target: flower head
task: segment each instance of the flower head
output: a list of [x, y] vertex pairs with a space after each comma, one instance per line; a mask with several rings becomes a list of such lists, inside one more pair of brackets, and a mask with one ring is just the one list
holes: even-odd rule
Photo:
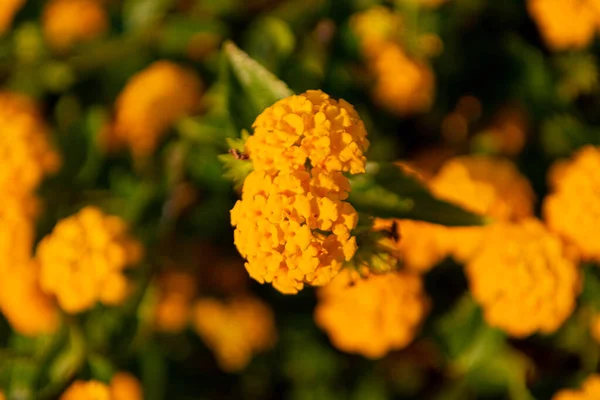
[[130, 373], [120, 372], [113, 375], [110, 384], [110, 393], [111, 395], [110, 400], [143, 400], [144, 397], [141, 385], [138, 379]]
[[381, 49], [374, 58], [370, 61], [369, 66], [375, 78], [375, 84], [373, 90], [373, 95], [376, 101], [391, 111], [403, 115], [428, 111], [433, 101], [435, 93], [435, 78], [429, 66], [423, 62], [409, 57], [399, 45], [389, 41]]
[[553, 50], [563, 50], [583, 48], [587, 46], [593, 40], [600, 18], [600, 6], [596, 0], [528, 0], [528, 9], [531, 16], [538, 26], [543, 38], [548, 46]]
[[59, 315], [57, 306], [51, 297], [43, 293], [39, 285], [39, 265], [33, 259], [26, 263], [9, 265], [3, 268], [2, 277], [0, 281], [0, 310], [14, 330], [24, 335], [31, 336], [53, 333], [59, 327]]
[[69, 49], [76, 44], [92, 40], [104, 34], [108, 28], [108, 17], [106, 11], [103, 7], [102, 2], [97, 0], [51, 0], [45, 7], [42, 19], [43, 28], [46, 39], [51, 46], [57, 50], [62, 51]]
[[214, 353], [218, 364], [225, 371], [238, 371], [244, 369], [250, 361], [253, 355], [269, 349], [276, 342], [276, 334], [272, 312], [269, 307], [260, 300], [250, 297], [239, 297], [227, 302], [223, 302], [212, 299], [199, 299], [195, 305], [193, 323], [198, 334], [206, 344]]
[[169, 61], [157, 61], [131, 78], [117, 100], [116, 105], [116, 117], [112, 133], [115, 137], [108, 141], [121, 145], [127, 145], [135, 156], [147, 156], [152, 153], [169, 127], [179, 119], [194, 112], [198, 108], [202, 91], [202, 83], [194, 72]]
[[91, 308], [99, 301], [107, 305], [114, 305], [122, 303], [128, 293], [130, 285], [123, 272], [126, 267], [135, 265], [141, 258], [141, 245], [128, 235], [125, 222], [118, 217], [105, 215], [96, 207], [86, 207], [74, 215], [58, 222], [52, 233], [43, 238], [37, 247], [36, 256], [41, 266], [41, 286], [45, 292], [55, 295], [61, 308], [70, 313], [77, 313]]
[[311, 172], [301, 171], [273, 176], [254, 170], [244, 181], [242, 198], [231, 211], [231, 223], [235, 226], [234, 241], [241, 255], [247, 260], [246, 267], [251, 277], [262, 283], [267, 281], [283, 293], [295, 293], [303, 288], [305, 283], [318, 286], [328, 283], [341, 268], [343, 263], [351, 259], [356, 250], [356, 239], [349, 233], [357, 224], [358, 214], [350, 204], [341, 200], [347, 197], [349, 186], [347, 179], [340, 172], [328, 175], [314, 167]]
[[560, 391], [553, 396], [551, 400], [592, 400], [600, 398], [600, 375], [594, 374], [596, 375], [590, 375], [583, 383], [581, 389], [577, 390], [566, 389]]
[[2, 166], [0, 170], [0, 191], [3, 197], [9, 197], [22, 198], [30, 195], [38, 186], [44, 176], [57, 171], [60, 165], [60, 159], [57, 153], [51, 148], [48, 131], [35, 104], [31, 99], [19, 94], [7, 92], [0, 92], [0, 162]]
[[403, 348], [412, 341], [428, 310], [428, 300], [423, 290], [421, 278], [417, 275], [404, 272], [397, 272], [378, 275], [372, 275], [362, 278], [354, 270], [346, 269], [328, 285], [320, 289], [318, 293], [319, 302], [315, 311], [315, 321], [329, 336], [333, 344], [342, 351], [360, 354], [370, 358], [380, 358], [390, 351]]
[[570, 161], [557, 163], [551, 170], [549, 179], [552, 193], [545, 198], [543, 206], [544, 217], [550, 229], [558, 234], [570, 245], [574, 246], [581, 257], [586, 260], [595, 261], [600, 261], [600, 206], [600, 151], [600, 147], [586, 146], [577, 152]]
[[473, 297], [482, 306], [486, 321], [492, 326], [502, 329], [512, 336], [523, 337], [539, 332], [544, 333], [553, 333], [569, 317], [575, 306], [576, 297], [580, 289], [580, 277], [576, 266], [572, 260], [566, 257], [561, 241], [545, 229], [539, 221], [532, 219], [527, 219], [518, 224], [502, 223], [495, 224], [486, 229], [484, 238], [475, 254], [468, 263], [465, 270]]
[[359, 40], [361, 52], [367, 57], [374, 57], [388, 42], [397, 40], [402, 32], [403, 28], [403, 23], [400, 14], [393, 12], [390, 8], [382, 6], [374, 6], [364, 11], [354, 14], [350, 20], [350, 27]]
[[9, 29], [13, 19], [15, 15], [19, 10], [25, 3], [25, 0], [4, 0], [0, 6], [0, 36], [4, 33]]
[[254, 133], [246, 142], [246, 150], [249, 155], [255, 170], [270, 173], [304, 170], [307, 161], [311, 167], [321, 169], [327, 173], [341, 171], [355, 174], [364, 172], [366, 160], [364, 153], [368, 147], [367, 133], [360, 117], [351, 105], [342, 99], [337, 101], [321, 91], [316, 90], [289, 97], [281, 100], [265, 110], [256, 119], [253, 125]]
[[431, 180], [430, 185], [432, 192], [440, 198], [457, 204], [473, 212], [500, 220], [517, 220], [531, 216], [533, 212], [534, 192], [526, 178], [522, 176], [512, 162], [502, 159], [483, 156], [464, 156], [454, 158], [446, 162], [436, 176]]
[[77, 380], [61, 395], [60, 400], [114, 400], [111, 395], [109, 386], [101, 382], [92, 380], [93, 381], [85, 381]]
[[197, 283], [195, 278], [192, 274], [182, 271], [167, 270], [159, 279], [159, 297], [155, 312], [155, 323], [158, 330], [163, 332], [176, 333], [182, 331], [188, 324], [192, 303], [197, 291]]

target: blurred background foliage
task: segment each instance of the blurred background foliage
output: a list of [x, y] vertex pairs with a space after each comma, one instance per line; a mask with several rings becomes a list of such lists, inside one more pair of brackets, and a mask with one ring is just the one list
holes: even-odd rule
[[[600, 278], [593, 261], [583, 265], [583, 290], [573, 314], [556, 333], [513, 339], [484, 322], [481, 309], [470, 295], [461, 265], [447, 257], [424, 275], [425, 289], [431, 298], [430, 314], [416, 338], [407, 347], [375, 361], [336, 350], [314, 322], [315, 290], [310, 288], [288, 297], [249, 279], [233, 243], [230, 211], [238, 196], [235, 186], [246, 174], [229, 149], [243, 150], [242, 130], [249, 131], [256, 116], [275, 101], [290, 94], [317, 88], [353, 104], [366, 124], [371, 144], [369, 162], [408, 160], [434, 171], [451, 156], [466, 154], [499, 155], [511, 160], [534, 187], [537, 215], [548, 192], [546, 177], [550, 164], [587, 144], [600, 145], [598, 74], [599, 41], [558, 49], [541, 34], [526, 1], [456, 0], [440, 1], [394, 0], [89, 0], [92, 6], [61, 12], [61, 0], [2, 0], [0, 11], [0, 79], [3, 92], [19, 92], [36, 100], [63, 165], [58, 172], [44, 180], [36, 192], [44, 205], [36, 224], [36, 242], [51, 232], [56, 224], [89, 204], [122, 218], [147, 251], [141, 267], [129, 273], [138, 284], [130, 299], [120, 307], [98, 305], [82, 314], [64, 316], [65, 322], [55, 334], [32, 337], [15, 332], [7, 320], [0, 318], [0, 386], [9, 400], [56, 399], [74, 378], [109, 382], [115, 371], [128, 370], [141, 380], [146, 399], [246, 398], [251, 399], [549, 399], [558, 389], [575, 386], [598, 369], [599, 347], [589, 328], [590, 320], [600, 308]], [[411, 218], [449, 225], [481, 224], [479, 217], [433, 197], [411, 178], [382, 167], [355, 181], [351, 200], [357, 209], [382, 217]], [[225, 361], [208, 333], [200, 338], [186, 316], [203, 307], [217, 326], [221, 310], [207, 299], [232, 299], [241, 296], [258, 298], [272, 310], [276, 333], [265, 333], [264, 344], [248, 352], [262, 353], [234, 368]], [[144, 139], [119, 144], [118, 124], [125, 109], [144, 103], [144, 96], [159, 87], [161, 76], [143, 78], [127, 97], [124, 93], [141, 72], [156, 67], [159, 59], [181, 68], [167, 84], [169, 97], [153, 107], [157, 114], [138, 118], [141, 135], [163, 128], [150, 152], [129, 151]], [[391, 29], [390, 40], [401, 44], [405, 56], [390, 52], [390, 60], [371, 62], [356, 30], [356, 13], [381, 6], [401, 19], [401, 29]], [[391, 108], [386, 87], [377, 89], [373, 76], [385, 70], [397, 78], [403, 74], [397, 63], [413, 63], [424, 77], [420, 84], [401, 91]], [[158, 114], [175, 104], [185, 110], [175, 121], [164, 122]], [[383, 205], [374, 185], [384, 187], [394, 198], [390, 207]], [[168, 299], [171, 270], [183, 274], [173, 291], [179, 295]], [[222, 332], [244, 332], [235, 322], [222, 321]], [[386, 31], [383, 19], [365, 23], [367, 28]], [[200, 105], [185, 106], [191, 86]], [[9, 135], [7, 128], [0, 125], [0, 135]]]

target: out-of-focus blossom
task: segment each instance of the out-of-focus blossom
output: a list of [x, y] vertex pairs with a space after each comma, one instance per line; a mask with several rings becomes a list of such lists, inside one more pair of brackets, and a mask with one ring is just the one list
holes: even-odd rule
[[393, 42], [398, 40], [403, 30], [403, 25], [401, 16], [387, 7], [381, 6], [374, 6], [364, 11], [354, 14], [350, 19], [350, 27], [359, 41], [361, 52], [368, 58], [376, 56], [388, 42]]
[[543, 206], [544, 217], [550, 229], [560, 235], [570, 245], [574, 246], [581, 257], [586, 260], [600, 261], [600, 208], [600, 147], [586, 146], [578, 151], [570, 160], [559, 162], [552, 168], [548, 178], [552, 193], [545, 198]]
[[144, 396], [143, 395], [142, 387], [138, 379], [130, 373], [120, 372], [113, 375], [110, 384], [110, 400], [143, 400]]
[[0, 6], [0, 35], [4, 34], [10, 27], [12, 23], [14, 16], [25, 3], [26, 0], [3, 0]]
[[529, 219], [516, 224], [506, 223], [499, 223], [487, 228], [479, 249], [467, 264], [465, 270], [473, 297], [482, 306], [485, 320], [492, 326], [499, 328], [516, 337], [525, 337], [537, 332], [550, 333], [555, 332], [574, 310], [576, 297], [580, 290], [580, 274], [574, 262], [566, 256], [560, 239], [551, 233], [537, 220]]
[[527, 4], [529, 12], [531, 16], [537, 24], [541, 34], [547, 45], [553, 50], [563, 50], [583, 48], [590, 44], [593, 39], [600, 21], [600, 6], [597, 0], [528, 0]]
[[55, 295], [61, 308], [70, 313], [78, 313], [91, 308], [99, 301], [107, 305], [121, 304], [129, 292], [130, 284], [123, 273], [124, 269], [139, 262], [142, 251], [140, 243], [130, 237], [127, 233], [126, 223], [118, 217], [105, 215], [96, 207], [86, 207], [74, 215], [58, 222], [51, 234], [42, 239], [37, 248], [36, 256], [41, 266], [41, 286], [45, 292]]
[[560, 391], [553, 396], [551, 400], [594, 400], [600, 398], [600, 375], [589, 375], [581, 386], [581, 389], [565, 389]]
[[42, 20], [44, 35], [48, 43], [54, 48], [59, 51], [67, 50], [76, 44], [81, 43], [95, 39], [103, 35], [108, 29], [109, 24], [107, 13], [101, 1], [97, 0], [50, 0], [46, 6], [43, 13]]
[[60, 398], [60, 400], [114, 400], [111, 395], [109, 386], [101, 382], [92, 380], [93, 381], [85, 381], [77, 380], [64, 392]]
[[60, 157], [52, 148], [50, 144], [48, 130], [42, 119], [36, 104], [29, 98], [19, 94], [8, 92], [0, 92], [0, 182], [0, 191], [3, 197], [9, 197], [22, 198], [31, 195], [45, 176], [57, 171], [60, 166]]
[[58, 328], [59, 322], [58, 307], [51, 297], [43, 293], [39, 285], [39, 264], [31, 259], [29, 262], [0, 267], [0, 310], [9, 322], [13, 329], [24, 335], [33, 336], [52, 333]]
[[157, 61], [131, 78], [119, 96], [116, 102], [116, 117], [111, 132], [114, 137], [108, 141], [115, 145], [127, 145], [136, 157], [145, 157], [152, 153], [168, 130], [178, 119], [197, 111], [202, 93], [202, 84], [199, 78], [193, 71], [168, 61]]
[[155, 312], [155, 321], [156, 327], [159, 331], [171, 333], [176, 333], [182, 331], [187, 326], [190, 316], [192, 304], [197, 292], [197, 284], [195, 276], [184, 271], [166, 270], [159, 278], [159, 297]]
[[425, 62], [410, 58], [398, 44], [391, 42], [387, 42], [370, 63], [370, 67], [375, 79], [375, 84], [373, 90], [373, 95], [376, 101], [386, 108], [401, 115], [428, 111], [434, 99], [435, 91], [435, 78], [430, 68]]
[[415, 336], [428, 311], [428, 300], [423, 290], [421, 278], [417, 275], [403, 272], [396, 272], [378, 275], [372, 274], [362, 278], [354, 270], [346, 269], [328, 285], [318, 290], [319, 302], [315, 311], [315, 321], [328, 335], [334, 346], [343, 351], [360, 354], [370, 358], [380, 358], [390, 351], [400, 349], [408, 345]]
[[466, 156], [454, 158], [445, 163], [437, 175], [430, 183], [433, 193], [443, 199], [457, 204], [476, 213], [500, 220], [518, 220], [532, 215], [533, 211], [534, 193], [527, 179], [521, 175], [513, 163], [504, 159], [481, 156]]
[[233, 299], [225, 303], [214, 299], [199, 299], [195, 305], [193, 322], [197, 333], [213, 352], [220, 367], [225, 371], [232, 372], [244, 369], [249, 363], [254, 355], [269, 349], [276, 343], [276, 333], [272, 310], [261, 301], [251, 297], [246, 296]]
[[350, 189], [349, 180], [341, 172], [359, 173], [364, 171], [366, 159], [363, 153], [369, 147], [364, 124], [352, 106], [343, 100], [335, 101], [321, 91], [310, 91], [300, 95], [283, 99], [265, 110], [254, 122], [255, 133], [247, 140], [246, 149], [255, 170], [244, 181], [242, 196], [231, 211], [231, 223], [235, 226], [234, 239], [240, 254], [247, 260], [246, 267], [251, 277], [262, 283], [267, 282], [283, 293], [295, 293], [307, 284], [318, 286], [328, 283], [344, 264], [352, 258], [356, 250], [356, 240], [350, 233], [357, 223], [358, 214], [346, 200]]

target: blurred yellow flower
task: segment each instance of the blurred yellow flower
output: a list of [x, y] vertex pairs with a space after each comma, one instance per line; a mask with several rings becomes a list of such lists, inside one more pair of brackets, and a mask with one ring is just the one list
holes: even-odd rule
[[97, 0], [50, 0], [44, 8], [42, 19], [42, 23], [44, 35], [50, 46], [59, 51], [67, 50], [76, 44], [92, 40], [101, 36], [108, 30], [109, 24], [107, 13], [101, 1]]
[[197, 301], [194, 308], [193, 324], [198, 334], [206, 344], [214, 352], [218, 365], [225, 371], [232, 372], [244, 369], [249, 363], [253, 355], [269, 349], [276, 343], [276, 333], [272, 311], [266, 304], [259, 300], [251, 297], [238, 297], [227, 302], [223, 302], [213, 299], [202, 299]]
[[130, 373], [120, 372], [113, 375], [110, 384], [110, 400], [143, 400], [144, 397], [141, 385], [138, 379]]
[[31, 336], [52, 333], [58, 328], [59, 322], [58, 308], [53, 299], [41, 291], [39, 284], [39, 265], [32, 260], [26, 263], [3, 266], [0, 281], [0, 309], [14, 330], [24, 335]]
[[589, 375], [583, 383], [580, 390], [566, 389], [560, 391], [553, 396], [551, 400], [594, 400], [600, 398], [600, 375]]
[[388, 109], [401, 115], [424, 112], [428, 111], [434, 99], [435, 91], [435, 78], [430, 68], [425, 62], [410, 58], [398, 44], [388, 41], [368, 64], [375, 78], [375, 85], [373, 89], [373, 95], [376, 101]]
[[400, 349], [408, 345], [415, 336], [428, 311], [428, 300], [423, 290], [421, 278], [417, 275], [404, 272], [398, 272], [379, 275], [369, 275], [362, 279], [355, 270], [345, 269], [328, 285], [318, 290], [319, 301], [315, 311], [315, 321], [328, 335], [333, 344], [342, 351], [359, 354], [371, 358], [380, 358], [390, 351]]
[[10, 27], [12, 23], [14, 16], [25, 3], [26, 0], [3, 0], [0, 6], [0, 35], [4, 34]]
[[3, 276], [3, 271], [7, 268], [25, 263], [31, 258], [32, 251], [35, 233], [34, 219], [37, 208], [37, 202], [34, 197], [28, 196], [27, 198], [19, 199], [8, 197], [0, 198], [0, 276]]
[[349, 234], [357, 224], [358, 214], [350, 204], [346, 201], [350, 187], [349, 180], [341, 172], [359, 173], [364, 171], [366, 159], [363, 153], [368, 146], [364, 124], [352, 106], [343, 100], [335, 101], [321, 91], [310, 91], [300, 95], [283, 99], [265, 110], [254, 122], [255, 133], [247, 140], [246, 149], [255, 170], [244, 181], [242, 196], [231, 211], [231, 223], [235, 226], [234, 239], [240, 254], [247, 260], [246, 267], [251, 277], [262, 283], [267, 282], [283, 293], [295, 293], [303, 288], [305, 283], [317, 286], [327, 284], [340, 269], [345, 261], [350, 261], [356, 250], [356, 239]]
[[255, 170], [270, 173], [304, 170], [307, 162], [314, 168], [318, 168], [327, 173], [341, 171], [354, 174], [364, 172], [366, 161], [364, 154], [369, 145], [364, 124], [354, 107], [342, 99], [336, 101], [320, 90], [312, 90], [299, 95], [295, 95], [281, 100], [264, 110], [256, 119], [253, 125], [254, 133], [246, 142], [246, 149]]
[[525, 337], [537, 332], [552, 333], [569, 317], [575, 306], [576, 297], [580, 290], [580, 276], [577, 267], [573, 261], [566, 257], [561, 241], [547, 230], [538, 220], [528, 219], [517, 224], [505, 223], [495, 224], [486, 229], [481, 246], [466, 266], [465, 270], [474, 299], [482, 306], [485, 318], [489, 325], [502, 329], [513, 337]]
[[182, 331], [187, 326], [189, 319], [193, 300], [197, 292], [197, 283], [194, 275], [183, 271], [167, 270], [159, 279], [159, 297], [155, 312], [155, 322], [157, 330], [170, 333], [176, 333]]
[[597, 0], [528, 0], [527, 4], [530, 15], [534, 19], [543, 38], [548, 46], [554, 51], [583, 48], [590, 44], [593, 39], [600, 21], [600, 6]]
[[91, 206], [83, 209], [76, 214], [58, 222], [52, 233], [43, 238], [37, 247], [36, 256], [41, 266], [41, 286], [45, 292], [55, 295], [61, 308], [70, 313], [82, 312], [92, 307], [99, 301], [107, 305], [121, 304], [125, 299], [129, 291], [130, 285], [123, 272], [126, 267], [135, 265], [140, 260], [142, 251], [140, 243], [130, 237], [127, 233], [126, 223], [118, 217], [104, 215], [101, 210]]
[[33, 100], [25, 96], [9, 92], [0, 92], [0, 191], [3, 197], [13, 197], [22, 198], [30, 195], [37, 187], [45, 175], [56, 172], [60, 166], [60, 156], [51, 148], [48, 131]]
[[0, 392], [0, 400], [6, 400], [6, 398], [3, 392], [1, 390]]
[[109, 386], [101, 382], [92, 380], [93, 381], [85, 381], [77, 380], [64, 392], [60, 398], [60, 400], [114, 400], [111, 395]]
[[381, 6], [375, 6], [363, 11], [355, 14], [349, 19], [350, 27], [357, 38], [359, 42], [361, 51], [366, 57], [373, 57], [390, 41], [397, 41], [402, 33], [403, 29], [402, 19], [400, 15], [387, 7]]
[[438, 173], [430, 182], [431, 190], [436, 196], [459, 205], [473, 212], [500, 220], [518, 220], [532, 215], [535, 196], [532, 188], [528, 181], [509, 160], [483, 156], [465, 156], [454, 158], [446, 162]]
[[195, 72], [168, 61], [157, 61], [131, 78], [119, 96], [116, 102], [116, 115], [113, 130], [113, 140], [116, 145], [127, 145], [135, 157], [144, 157], [149, 155], [153, 152], [168, 129], [179, 119], [198, 110], [202, 93], [202, 84]]
[[543, 213], [549, 229], [559, 234], [570, 245], [574, 246], [581, 257], [586, 260], [595, 261], [600, 261], [600, 198], [600, 147], [586, 146], [578, 151], [570, 160], [557, 163], [551, 170], [548, 178], [552, 193], [545, 198], [543, 206]]

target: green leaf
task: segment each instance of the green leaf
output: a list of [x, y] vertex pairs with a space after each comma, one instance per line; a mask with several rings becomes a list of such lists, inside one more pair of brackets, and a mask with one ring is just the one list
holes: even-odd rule
[[230, 100], [244, 101], [249, 109], [249, 113], [254, 118], [260, 114], [264, 109], [270, 106], [280, 99], [293, 95], [293, 93], [284, 82], [280, 80], [274, 75], [231, 42], [226, 42], [223, 50], [228, 62], [234, 77], [242, 92], [236, 98]]
[[483, 225], [487, 222], [485, 218], [465, 210], [458, 206], [434, 197], [418, 180], [406, 174], [398, 167], [392, 164], [373, 164], [368, 165], [366, 174], [351, 178], [352, 189], [349, 201], [357, 210], [375, 217], [386, 218], [396, 218], [420, 220], [450, 226], [462, 226]]

